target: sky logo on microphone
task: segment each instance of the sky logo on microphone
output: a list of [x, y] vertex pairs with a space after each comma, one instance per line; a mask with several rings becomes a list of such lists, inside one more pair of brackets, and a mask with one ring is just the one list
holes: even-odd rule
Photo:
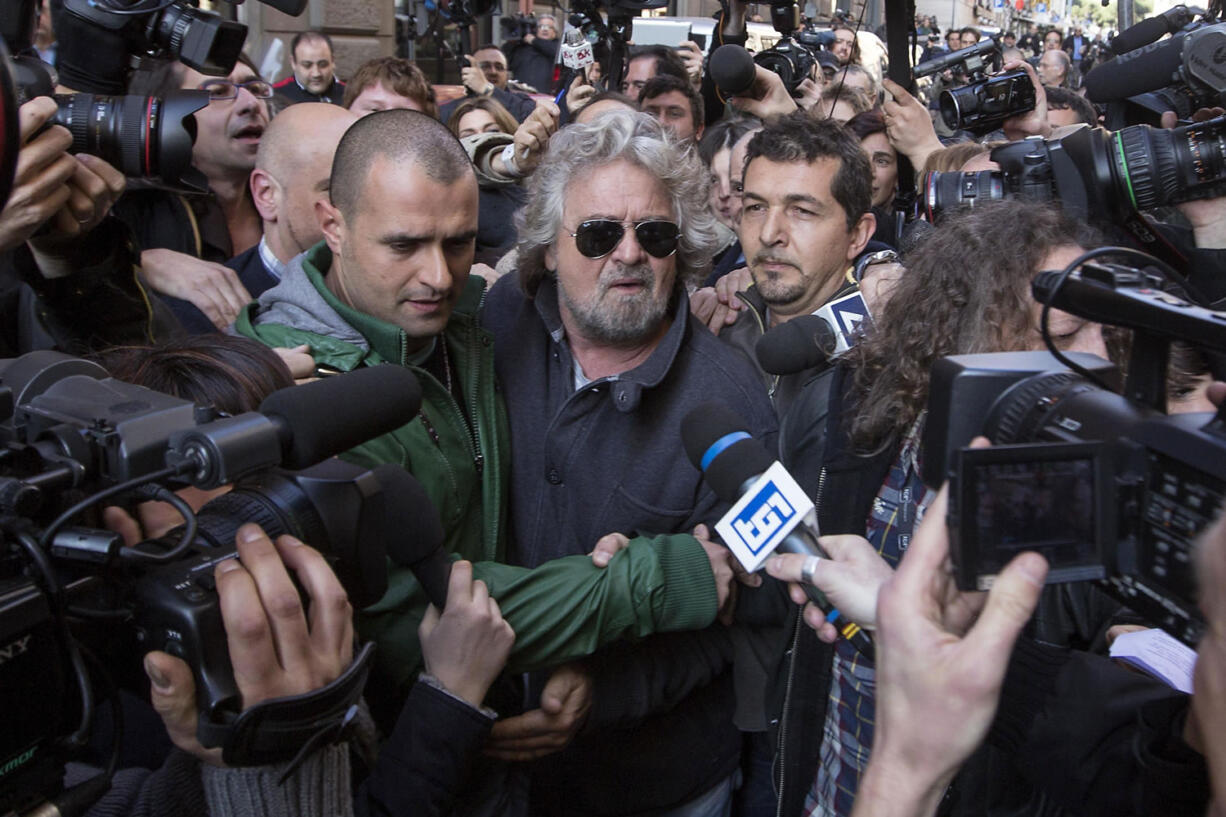
[[779, 462], [775, 462], [734, 505], [716, 525], [716, 531], [746, 570], [751, 572], [757, 570], [813, 507], [807, 495]]

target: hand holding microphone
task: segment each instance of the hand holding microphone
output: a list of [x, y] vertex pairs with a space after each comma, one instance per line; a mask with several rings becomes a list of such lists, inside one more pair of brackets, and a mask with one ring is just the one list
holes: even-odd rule
[[772, 577], [789, 583], [789, 594], [795, 603], [805, 605], [804, 620], [826, 643], [834, 643], [840, 634], [828, 620], [825, 613], [809, 602], [803, 588], [804, 583], [816, 587], [849, 619], [868, 631], [875, 631], [877, 598], [882, 585], [893, 575], [893, 570], [866, 539], [854, 535], [820, 536], [817, 542], [830, 558], [800, 554], [776, 554], [766, 562], [765, 571]]
[[[826, 557], [816, 538], [815, 508], [804, 491], [778, 462], [773, 462], [763, 447], [742, 429], [746, 426], [737, 415], [721, 403], [713, 402], [698, 406], [683, 419], [681, 431], [685, 450], [692, 463], [699, 468], [718, 497], [734, 505], [715, 527], [725, 544], [748, 572], [757, 571], [774, 552]], [[873, 643], [862, 628], [842, 614], [815, 585], [804, 584], [803, 592], [826, 616], [826, 620], [866, 658], [873, 659]]]

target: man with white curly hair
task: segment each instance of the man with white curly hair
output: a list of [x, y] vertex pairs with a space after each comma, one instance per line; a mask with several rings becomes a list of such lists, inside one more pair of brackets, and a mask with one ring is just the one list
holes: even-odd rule
[[[707, 175], [697, 155], [647, 114], [621, 111], [602, 114], [594, 124], [567, 126], [551, 139], [548, 153], [529, 183], [528, 202], [520, 214], [519, 276], [506, 276], [490, 291], [481, 320], [495, 337], [495, 365], [506, 398], [512, 438], [509, 560], [529, 567], [576, 552], [608, 531], [655, 536], [662, 545], [693, 533], [701, 540], [726, 509], [683, 454], [680, 433], [682, 418], [708, 400], [722, 400], [745, 420], [747, 430], [772, 442], [775, 422], [755, 370], [691, 316], [684, 283], [702, 276], [719, 241], [708, 204]], [[540, 695], [541, 707], [495, 725], [488, 750], [507, 758], [533, 760], [531, 796], [534, 815], [725, 815], [738, 765], [740, 735], [733, 721], [730, 631], [718, 622], [704, 630], [627, 643], [528, 681], [528, 699]]]

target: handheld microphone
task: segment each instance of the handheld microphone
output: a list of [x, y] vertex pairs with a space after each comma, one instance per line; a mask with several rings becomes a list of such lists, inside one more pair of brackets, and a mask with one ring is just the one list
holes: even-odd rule
[[1182, 52], [1186, 33], [1182, 32], [1169, 39], [1131, 51], [1095, 68], [1085, 75], [1084, 82], [1087, 97], [1093, 102], [1100, 103], [1116, 101], [1163, 88], [1178, 80], [1179, 72], [1183, 65]]
[[1193, 15], [1185, 5], [1177, 5], [1167, 11], [1139, 22], [1120, 33], [1109, 41], [1109, 46], [1116, 55], [1122, 55], [1155, 42], [1164, 35], [1178, 31], [1192, 21]]
[[755, 82], [756, 68], [752, 55], [741, 45], [727, 44], [716, 48], [709, 58], [708, 71], [720, 92], [725, 96], [739, 96], [749, 92]]
[[815, 314], [796, 317], [765, 332], [755, 344], [755, 353], [762, 370], [775, 375], [789, 375], [817, 367], [829, 362], [836, 354], [838, 339], [829, 321], [821, 315]]
[[591, 45], [586, 39], [580, 29], [572, 28], [565, 32], [559, 51], [562, 64], [567, 68], [577, 71], [595, 62], [593, 51]]
[[[748, 572], [756, 571], [775, 551], [827, 558], [809, 527], [817, 528], [815, 508], [805, 492], [778, 461], [774, 463], [763, 447], [744, 430], [745, 423], [722, 403], [712, 402], [696, 407], [682, 420], [681, 433], [684, 447], [691, 462], [702, 471], [707, 482], [721, 499], [734, 505], [715, 527], [724, 542]], [[875, 656], [872, 641], [864, 630], [844, 617], [815, 586], [802, 582], [805, 594], [857, 651], [870, 660]]]
[[401, 538], [391, 539], [385, 543], [388, 558], [394, 563], [412, 571], [432, 604], [441, 611], [445, 608], [452, 561], [443, 546], [444, 533], [438, 513], [419, 481], [400, 466], [385, 464], [373, 469], [388, 500], [388, 530], [402, 533]]

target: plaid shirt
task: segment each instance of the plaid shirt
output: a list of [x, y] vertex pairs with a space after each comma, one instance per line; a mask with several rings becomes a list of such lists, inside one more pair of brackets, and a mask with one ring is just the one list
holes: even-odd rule
[[[816, 779], [805, 801], [802, 817], [845, 817], [851, 812], [860, 775], [866, 766], [871, 747], [875, 713], [875, 671], [846, 640], [840, 639], [835, 645], [830, 700], [826, 712], [820, 761]], [[883, 485], [874, 501], [866, 527], [867, 539], [890, 564], [895, 567], [910, 543], [912, 532], [935, 493], [927, 491], [920, 478], [919, 449], [924, 416], [920, 416], [908, 433]]]

